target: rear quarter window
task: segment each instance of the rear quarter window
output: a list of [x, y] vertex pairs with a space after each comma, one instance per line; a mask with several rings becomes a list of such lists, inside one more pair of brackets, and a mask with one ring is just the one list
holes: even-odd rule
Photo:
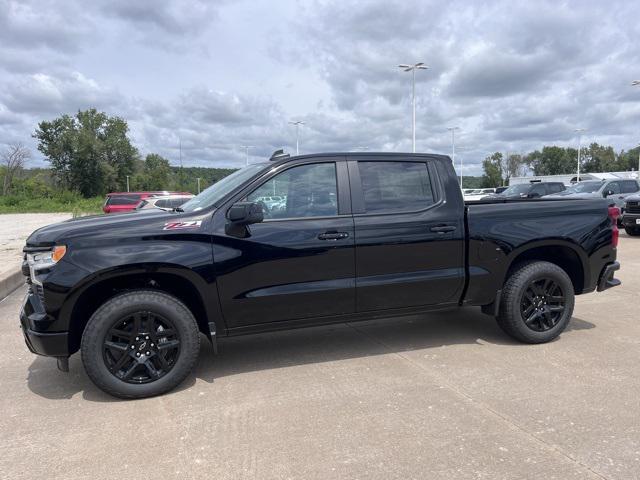
[[366, 213], [379, 213], [422, 210], [434, 204], [434, 196], [429, 171], [425, 162], [410, 162], [358, 161]]

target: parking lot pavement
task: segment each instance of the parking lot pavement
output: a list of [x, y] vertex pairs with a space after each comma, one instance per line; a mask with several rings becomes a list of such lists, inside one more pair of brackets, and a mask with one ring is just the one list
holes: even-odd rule
[[3, 254], [3, 261], [0, 265], [0, 279], [6, 273], [19, 269], [22, 257], [22, 248], [24, 247], [25, 239], [35, 230], [46, 225], [63, 221], [71, 218], [71, 214], [63, 213], [30, 213], [26, 214], [4, 214], [0, 215], [0, 250]]
[[101, 393], [88, 381], [77, 355], [71, 358], [69, 374], [57, 372], [54, 361], [29, 354], [20, 336], [16, 320], [23, 291], [18, 291], [0, 303], [0, 385], [0, 476], [13, 479], [148, 478], [264, 479], [401, 478], [543, 478], [547, 479], [634, 478], [640, 476], [640, 376], [640, 328], [636, 307], [640, 273], [640, 239], [622, 236], [619, 254], [623, 286], [605, 293], [579, 297], [571, 326], [556, 342], [535, 346], [516, 344], [503, 335], [493, 320], [476, 309], [266, 334], [222, 340], [217, 358], [205, 342], [197, 371], [177, 391], [158, 398], [135, 401], [117, 401]]

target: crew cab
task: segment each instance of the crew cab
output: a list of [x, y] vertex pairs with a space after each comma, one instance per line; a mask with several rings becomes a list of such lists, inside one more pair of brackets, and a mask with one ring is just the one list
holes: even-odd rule
[[[553, 340], [565, 329], [572, 315], [575, 295], [608, 289], [621, 283], [615, 278], [618, 210], [603, 199], [498, 199], [465, 205], [450, 157], [428, 154], [340, 153], [288, 156], [277, 152], [271, 160], [242, 168], [202, 192], [175, 211], [79, 218], [41, 228], [28, 237], [23, 268], [29, 288], [19, 320], [30, 351], [57, 358], [59, 369], [68, 370], [68, 357], [79, 350], [88, 376], [101, 390], [123, 398], [139, 398], [168, 392], [188, 376], [198, 357], [201, 333], [215, 344], [217, 337], [348, 321], [413, 314], [475, 305], [494, 317], [506, 334], [523, 343], [539, 343]], [[270, 208], [262, 199], [276, 195], [283, 200], [279, 208]]]

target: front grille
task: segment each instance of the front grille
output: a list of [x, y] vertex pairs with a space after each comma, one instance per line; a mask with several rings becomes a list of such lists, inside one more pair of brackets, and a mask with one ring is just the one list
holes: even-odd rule
[[628, 201], [626, 204], [626, 212], [631, 213], [636, 213], [640, 214], [640, 202], [636, 201]]

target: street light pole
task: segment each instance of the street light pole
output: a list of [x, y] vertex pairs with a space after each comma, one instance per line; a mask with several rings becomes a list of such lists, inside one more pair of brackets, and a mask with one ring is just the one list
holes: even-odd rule
[[580, 182], [580, 166], [581, 146], [582, 132], [586, 131], [586, 129], [584, 128], [578, 128], [573, 130], [578, 133], [578, 138], [579, 140], [578, 145], [577, 166], [577, 175], [576, 182]]
[[401, 64], [397, 66], [402, 69], [406, 72], [412, 72], [412, 152], [415, 153], [416, 151], [416, 115], [415, 92], [415, 71], [419, 69], [426, 69], [430, 68], [421, 62], [412, 65], [406, 64]]
[[255, 148], [255, 146], [249, 145], [240, 145], [242, 146], [240, 147], [245, 149], [246, 156], [245, 161], [245, 166], [248, 166], [249, 164], [249, 149], [251, 148]]
[[126, 179], [127, 192], [130, 192], [130, 188], [129, 181], [130, 176], [128, 175], [127, 174]]
[[[452, 151], [452, 163], [455, 168], [455, 131], [460, 129], [461, 128], [456, 126], [454, 127], [448, 127], [447, 130], [451, 131]], [[461, 159], [460, 168], [460, 188], [462, 188], [462, 161]]]
[[198, 194], [199, 194], [201, 190], [200, 186], [200, 182], [201, 178], [199, 176], [197, 179], [197, 188]]
[[301, 121], [289, 121], [288, 123], [296, 126], [296, 155], [299, 155], [299, 126], [305, 124], [305, 122]]

